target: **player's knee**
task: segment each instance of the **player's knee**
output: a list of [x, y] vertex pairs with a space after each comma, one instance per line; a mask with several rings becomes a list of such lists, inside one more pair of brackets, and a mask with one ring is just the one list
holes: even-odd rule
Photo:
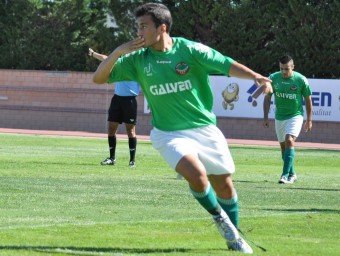
[[286, 146], [286, 148], [290, 148], [290, 147], [294, 146], [295, 138], [295, 137], [291, 135], [287, 135], [286, 138], [285, 142]]

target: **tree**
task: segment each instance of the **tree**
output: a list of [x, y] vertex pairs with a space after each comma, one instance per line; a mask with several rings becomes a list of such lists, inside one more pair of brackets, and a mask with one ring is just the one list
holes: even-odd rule
[[110, 44], [110, 39], [107, 35], [111, 34], [110, 28], [105, 27], [107, 8], [107, 1], [102, 0], [92, 1], [96, 3], [94, 4], [89, 0], [56, 0], [52, 1], [42, 0], [19, 0], [15, 1], [7, 0], [1, 0], [0, 11], [1, 15], [0, 26], [4, 32], [0, 40], [1, 43], [0, 48], [4, 54], [0, 58], [0, 68], [56, 70], [72, 70], [76, 71], [87, 70], [92, 70], [99, 64], [87, 56], [89, 46], [93, 47], [97, 46], [96, 42], [100, 42]]
[[297, 68], [302, 73], [308, 77], [336, 78], [340, 78], [340, 40], [340, 30], [336, 28], [340, 27], [340, 19], [339, 15], [340, 9], [340, 5], [339, 1], [327, 1], [323, 0], [317, 1], [294, 1], [290, 0], [287, 4], [283, 4], [279, 7], [282, 9], [281, 14], [274, 27], [275, 32], [275, 45], [278, 53], [290, 53], [295, 60]]
[[[268, 74], [278, 69], [278, 58], [284, 54], [290, 54], [294, 58], [297, 70], [308, 77], [323, 78], [340, 78], [340, 29], [340, 2], [336, 0], [298, 0], [278, 1], [256, 0], [157, 0], [168, 6], [173, 16], [172, 36], [181, 36], [210, 46], [263, 74]], [[0, 28], [2, 32], [0, 39], [0, 68], [94, 71], [99, 62], [87, 56], [88, 46], [102, 53], [108, 54], [120, 44], [136, 37], [134, 13], [135, 7], [150, 0], [9, 0], [0, 0]]]
[[340, 78], [340, 73], [339, 64], [340, 60], [339, 54], [340, 48], [340, 33], [339, 29], [334, 29], [340, 26], [339, 16], [340, 8], [340, 3], [337, 1], [316, 0], [312, 1], [303, 1], [289, 0], [288, 2], [280, 1], [252, 0], [244, 0], [233, 6], [230, 12], [226, 12], [231, 9], [226, 9], [218, 24], [218, 31], [221, 36], [219, 48], [226, 54], [264, 74], [268, 74], [278, 69], [278, 59], [284, 54], [290, 54], [295, 59], [297, 70], [308, 77], [327, 78]]
[[1, 33], [0, 42], [0, 68], [17, 68], [22, 61], [22, 57], [24, 54], [24, 33], [23, 28], [25, 23], [31, 18], [33, 13], [34, 13], [35, 7], [31, 2], [23, 0], [12, 1], [8, 0], [0, 0], [0, 29]]

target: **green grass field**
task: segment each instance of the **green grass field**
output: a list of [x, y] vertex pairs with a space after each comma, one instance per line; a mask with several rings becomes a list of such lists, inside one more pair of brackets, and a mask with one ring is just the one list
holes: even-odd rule
[[[227, 250], [224, 240], [220, 236], [209, 215], [192, 197], [184, 180], [175, 180], [175, 174], [148, 142], [139, 140], [137, 151], [137, 167], [133, 169], [128, 168], [128, 141], [120, 140], [117, 146], [117, 166], [100, 166], [99, 162], [108, 156], [107, 139], [0, 134], [0, 255], [172, 255], [241, 255]], [[285, 185], [277, 184], [282, 164], [278, 147], [255, 147], [229, 145], [237, 168], [233, 179], [240, 199], [240, 227], [248, 237], [265, 248], [268, 252], [264, 252], [252, 245], [255, 255], [318, 255], [340, 255], [340, 151], [315, 150], [297, 148], [295, 164], [299, 180], [295, 184]]]

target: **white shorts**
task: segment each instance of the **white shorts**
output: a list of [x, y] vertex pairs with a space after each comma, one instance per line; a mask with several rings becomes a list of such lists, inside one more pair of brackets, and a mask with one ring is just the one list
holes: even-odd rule
[[277, 137], [279, 142], [284, 142], [285, 140], [286, 135], [289, 134], [297, 138], [298, 137], [302, 127], [303, 121], [303, 117], [301, 116], [296, 116], [286, 120], [275, 120], [275, 128]]
[[206, 169], [207, 175], [213, 174], [217, 175], [224, 174], [231, 174], [235, 172], [235, 166], [225, 138], [221, 131], [215, 125], [211, 125], [199, 128], [175, 131], [162, 131], [155, 128], [152, 129], [150, 136], [151, 141], [155, 149], [157, 149], [170, 166], [175, 169], [178, 163], [185, 155], [192, 154], [196, 154]]

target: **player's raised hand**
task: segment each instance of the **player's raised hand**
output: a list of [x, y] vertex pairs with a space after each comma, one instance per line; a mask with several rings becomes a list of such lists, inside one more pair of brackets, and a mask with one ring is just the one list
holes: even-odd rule
[[124, 55], [128, 53], [133, 52], [140, 49], [144, 47], [145, 43], [145, 41], [143, 37], [138, 37], [121, 45], [117, 47], [115, 51], [119, 52], [121, 54], [119, 55]]
[[265, 82], [262, 86], [264, 87], [263, 92], [263, 94], [273, 93], [273, 89], [271, 84], [271, 80], [270, 82]]
[[263, 87], [262, 92], [263, 90], [263, 94], [265, 94], [272, 93], [273, 91], [271, 83], [272, 82], [269, 78], [259, 75], [257, 77], [256, 75], [255, 81], [254, 81], [257, 86], [261, 86]]

